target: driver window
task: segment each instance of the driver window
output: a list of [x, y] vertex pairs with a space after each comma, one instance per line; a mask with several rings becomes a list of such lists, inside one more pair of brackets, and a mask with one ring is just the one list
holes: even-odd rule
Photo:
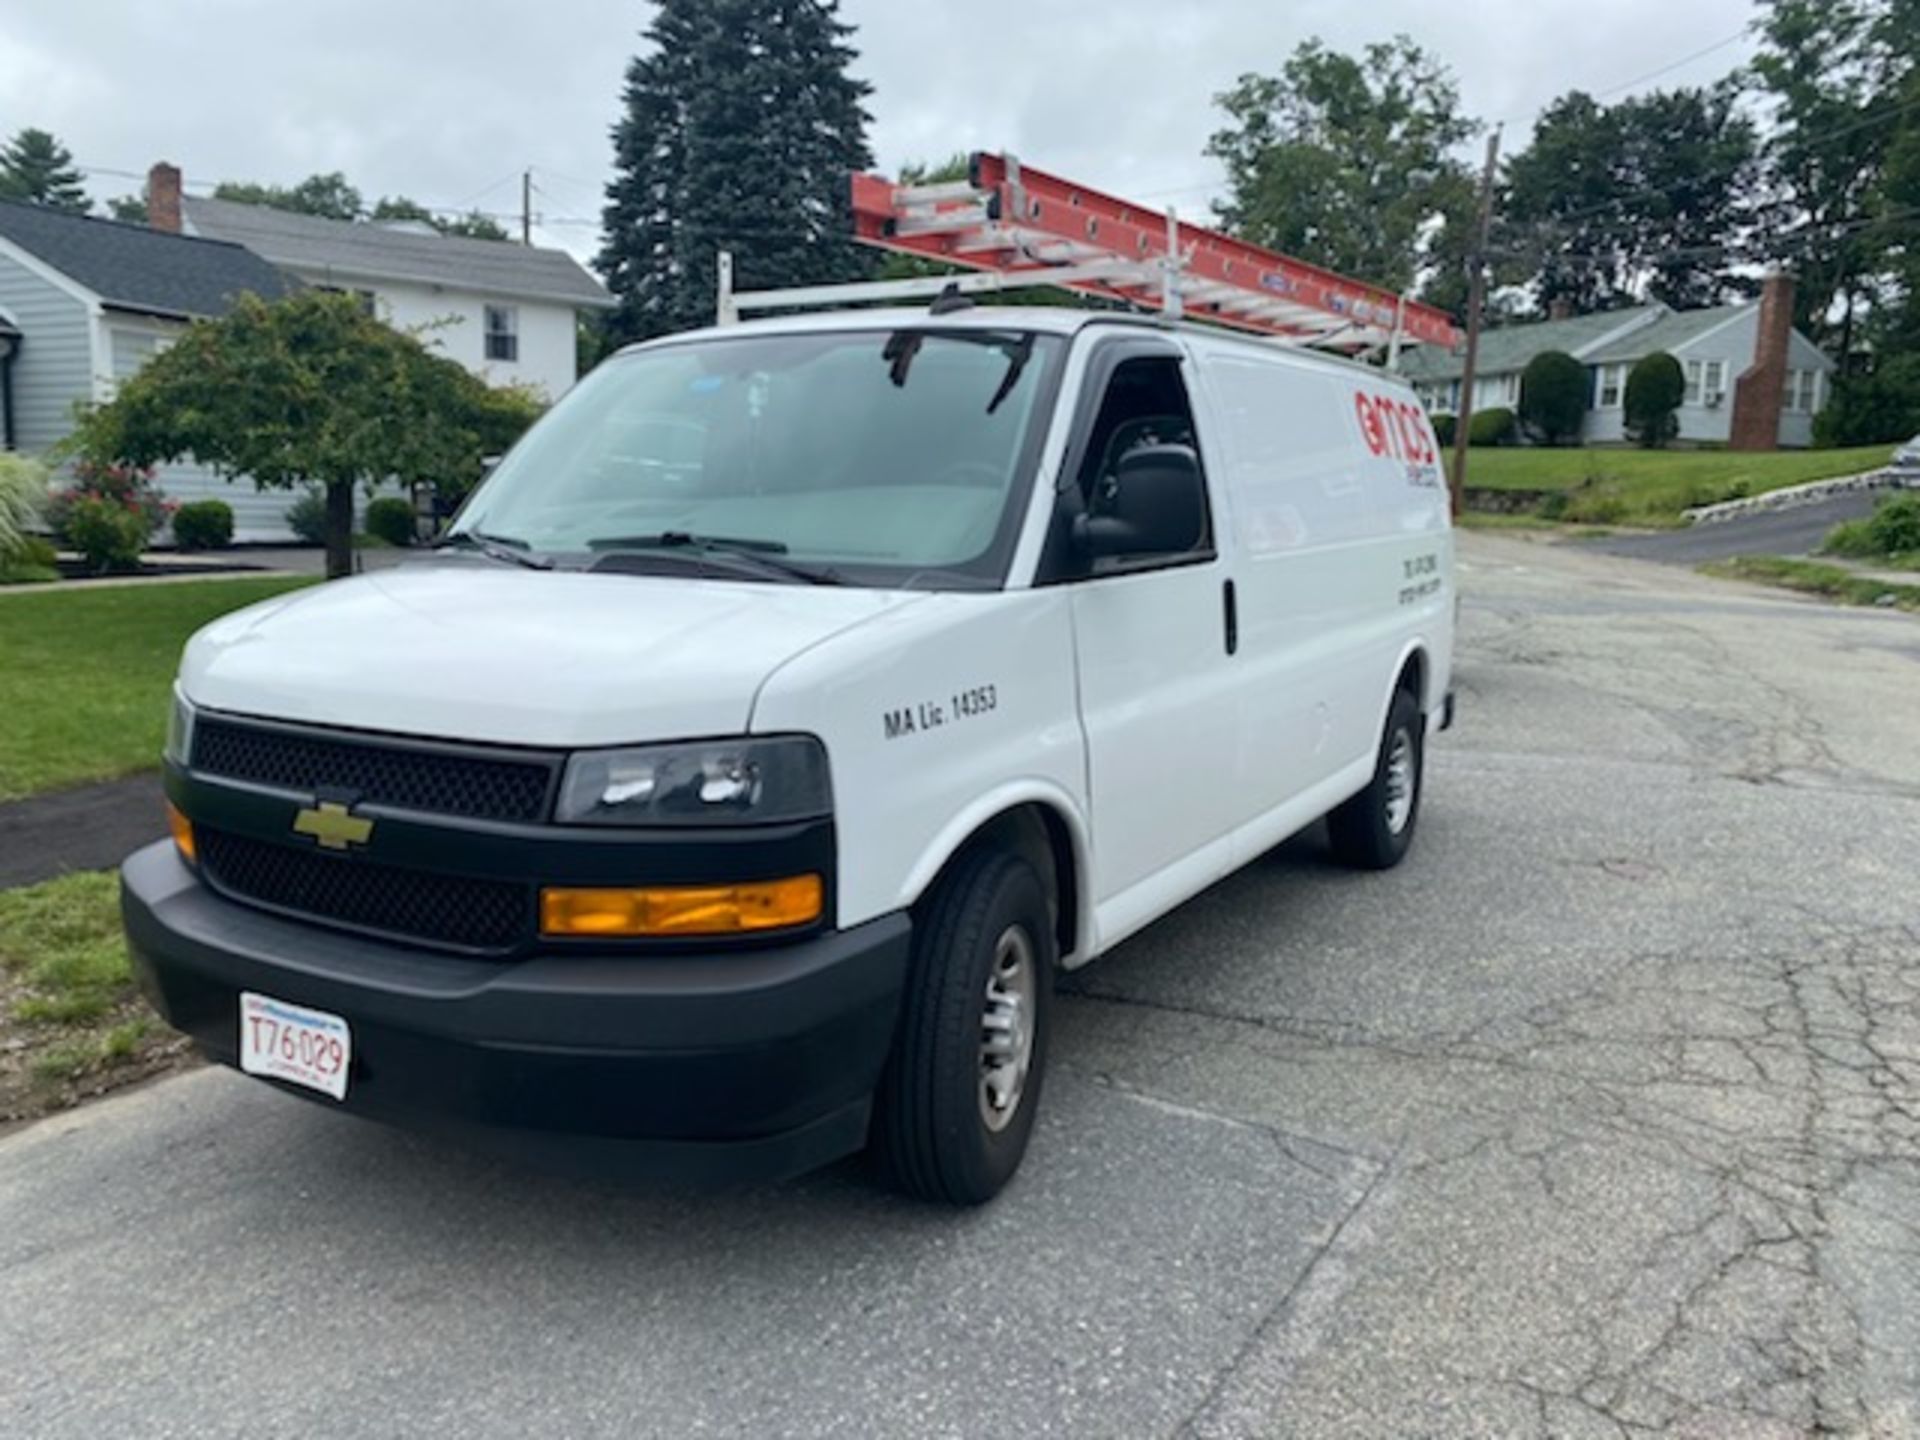
[[[1194, 420], [1177, 358], [1144, 355], [1121, 362], [1112, 373], [1090, 432], [1076, 481], [1081, 502], [1090, 515], [1109, 513], [1119, 462], [1129, 453], [1144, 446], [1178, 445], [1197, 450]], [[1198, 554], [1211, 554], [1213, 539], [1208, 525], [1191, 551], [1166, 557], [1160, 563], [1177, 563]]]

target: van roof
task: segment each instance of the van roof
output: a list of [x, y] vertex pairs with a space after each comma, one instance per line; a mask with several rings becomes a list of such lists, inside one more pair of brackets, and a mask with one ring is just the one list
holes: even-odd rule
[[1246, 348], [1271, 357], [1286, 357], [1325, 367], [1362, 372], [1379, 380], [1406, 383], [1403, 376], [1354, 360], [1301, 346], [1282, 345], [1270, 338], [1191, 321], [1169, 321], [1161, 316], [1060, 306], [1033, 305], [1027, 306], [973, 306], [935, 315], [925, 306], [901, 306], [821, 311], [750, 320], [673, 334], [624, 348], [620, 353], [695, 340], [762, 334], [824, 333], [899, 328], [974, 330], [1018, 330], [1070, 336], [1093, 327], [1123, 326], [1147, 332], [1176, 332], [1187, 337]]

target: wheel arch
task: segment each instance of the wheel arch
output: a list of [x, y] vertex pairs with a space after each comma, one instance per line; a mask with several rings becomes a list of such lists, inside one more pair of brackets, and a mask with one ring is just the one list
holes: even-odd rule
[[908, 876], [901, 893], [902, 907], [917, 907], [961, 855], [984, 843], [1000, 844], [1033, 863], [1052, 901], [1060, 961], [1068, 969], [1092, 958], [1086, 952], [1093, 933], [1088, 865], [1089, 841], [1084, 817], [1066, 793], [1043, 783], [1033, 782], [1001, 788], [967, 805], [944, 826]]
[[1404, 689], [1412, 693], [1423, 717], [1429, 715], [1435, 704], [1430, 693], [1433, 683], [1433, 667], [1430, 650], [1425, 638], [1417, 636], [1402, 644], [1393, 669], [1391, 683], [1380, 698], [1376, 720], [1376, 733], [1383, 732], [1394, 697]]

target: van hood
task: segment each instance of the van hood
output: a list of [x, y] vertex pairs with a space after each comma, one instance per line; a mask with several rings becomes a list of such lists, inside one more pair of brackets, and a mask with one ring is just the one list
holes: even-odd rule
[[377, 731], [545, 747], [577, 747], [744, 733], [761, 683], [786, 659], [886, 612], [926, 598], [924, 593], [686, 578], [521, 570], [465, 560], [406, 563], [389, 571], [305, 589], [225, 616], [194, 635], [182, 659], [181, 686], [194, 705], [242, 714]]

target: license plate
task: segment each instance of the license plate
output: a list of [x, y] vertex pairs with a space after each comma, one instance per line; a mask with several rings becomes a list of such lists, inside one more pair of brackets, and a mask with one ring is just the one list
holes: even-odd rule
[[245, 1073], [272, 1078], [325, 1093], [338, 1100], [345, 1098], [352, 1039], [347, 1022], [341, 1017], [245, 991], [240, 996], [240, 1064]]

